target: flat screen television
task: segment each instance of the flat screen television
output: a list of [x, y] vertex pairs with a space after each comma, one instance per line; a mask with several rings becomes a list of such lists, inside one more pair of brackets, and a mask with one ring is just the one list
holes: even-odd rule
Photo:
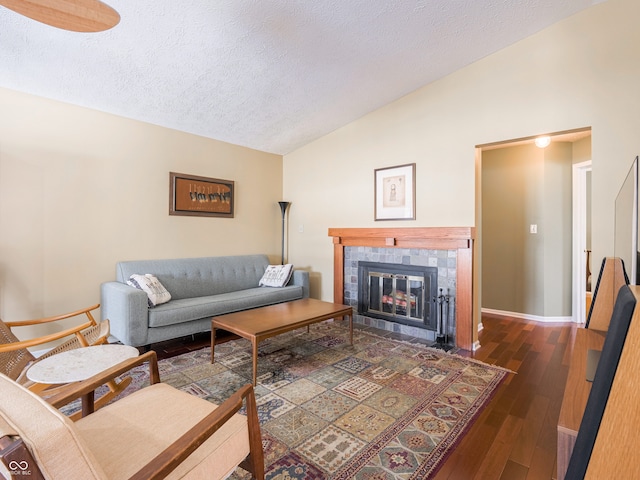
[[639, 197], [638, 193], [639, 183], [639, 157], [635, 157], [619, 191], [615, 201], [614, 251], [614, 256], [622, 260], [625, 271], [629, 284], [640, 285], [640, 277], [639, 258], [640, 254], [639, 243], [639, 224], [638, 220], [639, 210]]
[[[624, 278], [625, 284], [640, 285], [640, 199], [639, 195], [640, 181], [640, 157], [636, 156], [631, 165], [615, 199], [614, 218], [614, 249], [613, 256], [620, 259], [622, 264], [622, 276], [618, 276], [618, 272], [614, 272], [614, 278]], [[598, 295], [609, 294], [599, 292], [600, 279], [602, 278], [605, 266], [606, 258], [603, 258], [598, 279], [595, 285], [592, 300], [586, 320], [586, 327], [589, 327], [596, 300]], [[611, 293], [612, 297], [611, 302], [615, 303], [617, 292], [612, 288]], [[614, 262], [615, 268], [618, 268], [618, 264]]]

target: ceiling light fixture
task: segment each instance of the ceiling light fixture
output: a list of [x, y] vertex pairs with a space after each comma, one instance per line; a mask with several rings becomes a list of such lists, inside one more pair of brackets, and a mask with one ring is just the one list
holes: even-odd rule
[[551, 137], [549, 136], [540, 136], [542, 137], [537, 137], [535, 140], [535, 145], [540, 148], [545, 148], [550, 145], [551, 141]]

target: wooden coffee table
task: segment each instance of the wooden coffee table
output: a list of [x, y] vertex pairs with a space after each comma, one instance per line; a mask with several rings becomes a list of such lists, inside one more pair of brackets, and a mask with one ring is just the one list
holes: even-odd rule
[[258, 343], [268, 338], [293, 330], [332, 318], [343, 317], [349, 317], [350, 339], [350, 344], [353, 345], [353, 326], [352, 307], [340, 304], [326, 302], [315, 299], [307, 298], [304, 299], [257, 308], [224, 315], [212, 318], [211, 339], [211, 362], [214, 363], [214, 354], [216, 329], [222, 329], [251, 341], [253, 353], [253, 385], [256, 386], [257, 372]]

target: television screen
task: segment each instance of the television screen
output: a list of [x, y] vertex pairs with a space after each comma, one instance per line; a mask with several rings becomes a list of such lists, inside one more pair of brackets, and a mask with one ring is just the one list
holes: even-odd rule
[[639, 285], [640, 283], [639, 279], [638, 258], [639, 254], [638, 245], [638, 157], [636, 157], [620, 189], [615, 201], [614, 253], [614, 256], [621, 259], [630, 284]]

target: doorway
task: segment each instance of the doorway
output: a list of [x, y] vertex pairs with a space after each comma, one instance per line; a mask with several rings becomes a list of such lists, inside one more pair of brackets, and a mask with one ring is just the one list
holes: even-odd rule
[[[479, 256], [479, 281], [482, 291], [479, 308], [481, 312], [545, 322], [570, 321], [583, 322], [585, 317], [586, 253], [589, 244], [587, 232], [590, 225], [588, 209], [591, 151], [591, 128], [583, 128], [550, 134], [551, 147], [543, 150], [533, 146], [536, 137], [522, 138], [477, 146], [477, 169], [476, 222]], [[487, 192], [504, 188], [508, 190], [502, 202], [495, 203]], [[516, 156], [529, 154], [537, 158], [527, 165]], [[537, 190], [530, 185], [536, 182], [540, 185]], [[563, 156], [561, 166], [557, 159], [558, 155]], [[502, 163], [493, 161], [502, 156]], [[520, 168], [528, 169], [524, 173], [518, 172]], [[518, 195], [529, 196], [524, 201]]]

